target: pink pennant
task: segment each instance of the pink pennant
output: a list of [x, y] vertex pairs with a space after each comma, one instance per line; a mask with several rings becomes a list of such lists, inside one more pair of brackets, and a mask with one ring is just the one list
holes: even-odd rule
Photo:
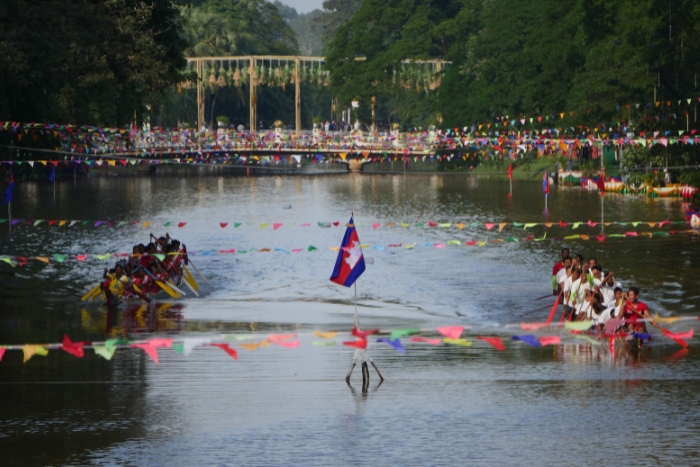
[[589, 220], [587, 224], [591, 227], [595, 227], [597, 224], [597, 223], [590, 220]]
[[2, 359], [5, 353], [6, 349], [7, 348], [0, 348], [0, 361], [2, 361]]
[[435, 243], [434, 246], [435, 248], [446, 249], [446, 247], [444, 243]]
[[426, 343], [432, 345], [438, 345], [442, 342], [440, 338], [433, 339], [422, 337], [412, 337], [410, 341], [412, 342], [419, 343]]
[[86, 254], [82, 255], [76, 255], [76, 259], [79, 261], [86, 261], [84, 260], [88, 258], [88, 255]]
[[298, 348], [299, 346], [299, 340], [298, 338], [292, 341], [280, 341], [272, 342], [273, 344], [281, 346], [287, 348]]
[[669, 220], [665, 220], [661, 222], [659, 222], [658, 226], [659, 228], [662, 227], [667, 224], [671, 224], [671, 221]]
[[166, 338], [156, 338], [152, 339], [148, 339], [148, 343], [152, 346], [156, 348], [161, 347], [171, 348], [172, 346], [172, 339]]
[[547, 327], [549, 325], [546, 323], [520, 323], [520, 327], [524, 330], [532, 331], [535, 330], [539, 329], [543, 327]]
[[487, 337], [479, 336], [481, 337], [477, 337], [477, 340], [485, 341], [491, 345], [495, 348], [500, 351], [504, 351], [506, 349], [505, 348], [500, 337]]
[[689, 339], [693, 337], [694, 333], [694, 329], [692, 327], [689, 331], [682, 333], [671, 333], [670, 331], [664, 330], [662, 331], [664, 335], [670, 338], [675, 339]]
[[378, 334], [379, 330], [373, 330], [361, 331], [356, 328], [358, 327], [354, 327], [351, 333], [354, 336], [360, 338], [365, 338], [370, 335], [374, 334]]
[[428, 224], [431, 227], [436, 227], [437, 225], [438, 224], [432, 221], [429, 221]]
[[301, 227], [307, 227], [311, 225], [310, 223], [305, 223], [301, 224]]
[[297, 253], [303, 251], [303, 249], [299, 248], [294, 248], [296, 249], [292, 249], [292, 251], [293, 253]]
[[74, 356], [81, 359], [84, 355], [83, 345], [84, 347], [84, 342], [72, 342], [66, 334], [64, 334], [63, 343], [59, 348]]
[[180, 228], [184, 227], [187, 223], [185, 222], [180, 222], [177, 224], [178, 228]]
[[403, 245], [400, 243], [398, 244], [389, 244], [388, 247], [400, 248]]
[[149, 344], [151, 343], [146, 343], [142, 344], [131, 344], [130, 347], [133, 348], [139, 348], [143, 350], [157, 365], [158, 363], [158, 357], [157, 348]]
[[459, 339], [464, 329], [464, 326], [445, 326], [443, 327], [437, 327], [437, 331], [444, 336], [451, 339]]
[[496, 225], [493, 223], [486, 223], [485, 225], [488, 231], [489, 231]]
[[349, 341], [343, 342], [343, 345], [356, 348], [359, 349], [366, 349], [367, 347], [367, 340], [366, 338], [362, 338], [354, 341]]
[[281, 223], [274, 223], [273, 226], [273, 230], [277, 230], [279, 228], [284, 224]]
[[236, 253], [236, 250], [233, 248], [232, 248], [228, 250], [219, 250], [219, 253], [226, 254], [232, 254]]
[[270, 334], [267, 339], [268, 341], [272, 343], [276, 343], [293, 339], [297, 337], [296, 334]]
[[381, 224], [379, 223], [373, 223], [372, 226], [373, 229], [375, 229], [381, 226]]
[[236, 349], [231, 348], [228, 344], [224, 343], [209, 343], [207, 344], [203, 344], [207, 346], [217, 347], [226, 352], [229, 356], [235, 360], [239, 359], [238, 358]]
[[674, 235], [678, 233], [678, 230], [673, 230], [669, 231], [670, 236], [671, 235]]
[[597, 235], [596, 238], [599, 242], [604, 242], [605, 238], [605, 235]]
[[628, 237], [636, 237], [638, 236], [637, 232], [633, 232], [635, 231], [631, 232], [625, 232], [625, 234], [624, 235]]
[[544, 336], [540, 337], [539, 341], [542, 346], [551, 345], [561, 344], [561, 341], [559, 336]]
[[228, 224], [229, 223], [220, 223], [221, 228], [225, 228]]

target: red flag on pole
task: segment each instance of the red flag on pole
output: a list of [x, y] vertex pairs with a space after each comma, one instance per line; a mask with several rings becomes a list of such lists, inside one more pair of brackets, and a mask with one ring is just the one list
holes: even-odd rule
[[597, 186], [602, 197], [605, 193], [605, 176], [604, 169], [601, 169]]
[[508, 166], [507, 173], [509, 179], [512, 180], [512, 174], [513, 170], [512, 163]]

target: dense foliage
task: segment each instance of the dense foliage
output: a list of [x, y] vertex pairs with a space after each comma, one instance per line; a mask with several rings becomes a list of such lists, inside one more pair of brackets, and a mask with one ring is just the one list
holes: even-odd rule
[[186, 45], [180, 34], [180, 15], [169, 0], [156, 0], [145, 2], [133, 0], [4, 0], [0, 4], [0, 120], [9, 119], [20, 121], [52, 121], [108, 125], [121, 124], [135, 120], [142, 120], [161, 92], [171, 88], [178, 82], [185, 63], [183, 53]]
[[[642, 120], [650, 112], [645, 103], [675, 101], [697, 95], [697, 76], [700, 57], [700, 3], [690, 0], [485, 0], [364, 0], [361, 7], [349, 22], [338, 28], [327, 55], [336, 93], [346, 101], [355, 98], [367, 102], [370, 95], [382, 96], [396, 109], [407, 105], [406, 100], [419, 102], [423, 108], [421, 119], [425, 124], [438, 113], [444, 120], [444, 127], [454, 127], [479, 122], [494, 122], [497, 118], [574, 112], [576, 124], [632, 120], [641, 128], [666, 119], [662, 112], [666, 106], [659, 108], [660, 119], [648, 122]], [[403, 59], [443, 58], [450, 61], [440, 86], [431, 100], [397, 94], [394, 76]], [[686, 122], [677, 115], [678, 125]]]

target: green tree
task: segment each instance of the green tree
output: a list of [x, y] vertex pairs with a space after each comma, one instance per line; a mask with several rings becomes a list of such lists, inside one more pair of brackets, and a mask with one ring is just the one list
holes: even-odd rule
[[154, 0], [147, 3], [137, 0], [48, 0], [40, 2], [25, 0], [6, 0], [0, 4], [0, 118], [22, 121], [56, 121], [85, 124], [120, 125], [136, 119], [142, 121], [148, 114], [147, 105], [155, 103], [159, 95], [180, 81], [185, 63], [183, 56], [185, 44], [179, 35], [180, 19], [178, 11], [169, 0]]

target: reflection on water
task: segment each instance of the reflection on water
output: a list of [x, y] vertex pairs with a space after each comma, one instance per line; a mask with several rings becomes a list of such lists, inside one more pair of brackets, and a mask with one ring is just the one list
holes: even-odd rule
[[[252, 351], [240, 349], [237, 362], [215, 348], [201, 347], [186, 357], [171, 350], [161, 350], [159, 366], [137, 350], [121, 350], [108, 362], [88, 351], [82, 360], [57, 350], [23, 364], [20, 351], [7, 352], [0, 366], [0, 444], [4, 465], [50, 465], [90, 463], [98, 465], [438, 465], [467, 460], [474, 465], [697, 465], [699, 352], [694, 340], [686, 351], [660, 336], [647, 348], [637, 351], [582, 344], [555, 329], [566, 344], [537, 348], [510, 342], [503, 353], [477, 342], [472, 348], [408, 345], [405, 357], [383, 344], [371, 343], [369, 351], [386, 379], [382, 385], [372, 369], [366, 392], [357, 367], [350, 388], [342, 381], [350, 365], [351, 348], [311, 346], [313, 330], [350, 330], [353, 312], [353, 293], [327, 282], [343, 228], [317, 228], [317, 222], [345, 222], [354, 211], [361, 240], [371, 245], [441, 242], [544, 235], [542, 226], [527, 231], [509, 225], [501, 234], [468, 224], [490, 222], [544, 222], [540, 183], [515, 182], [509, 198], [507, 181], [465, 176], [336, 175], [324, 177], [272, 177], [94, 178], [59, 184], [54, 203], [52, 185], [24, 183], [16, 187], [14, 214], [29, 219], [149, 220], [155, 234], [167, 231], [196, 251], [240, 250], [270, 248], [270, 252], [192, 257], [212, 285], [200, 281], [202, 298], [109, 310], [80, 303], [79, 298], [101, 275], [105, 263], [69, 261], [49, 266], [34, 260], [15, 272], [0, 268], [0, 344], [59, 342], [65, 332], [74, 340], [97, 341], [110, 337], [141, 338], [156, 335], [176, 338], [251, 333], [262, 338], [270, 332], [298, 332], [302, 346], [292, 350], [272, 346]], [[507, 326], [546, 318], [546, 301], [533, 300], [548, 292], [551, 267], [564, 244], [587, 257], [594, 256], [628, 286], [638, 285], [653, 314], [695, 316], [700, 302], [700, 242], [695, 236], [491, 244], [480, 247], [366, 249], [365, 255], [375, 259], [358, 283], [360, 321], [366, 329], [430, 328], [447, 324], [468, 324], [467, 340], [482, 335], [510, 336]], [[0, 254], [31, 256], [125, 251], [146, 240], [150, 229], [139, 227], [51, 227], [0, 225]], [[682, 220], [685, 206], [680, 200], [605, 196], [605, 221]], [[548, 221], [600, 221], [600, 197], [576, 188], [553, 188]], [[600, 232], [584, 225], [577, 231], [552, 228], [547, 237]], [[418, 228], [415, 223], [466, 223], [464, 229]], [[260, 223], [283, 223], [279, 230], [260, 229]], [[691, 321], [679, 321], [671, 330], [688, 330]], [[606, 234], [632, 228], [607, 226]]]

